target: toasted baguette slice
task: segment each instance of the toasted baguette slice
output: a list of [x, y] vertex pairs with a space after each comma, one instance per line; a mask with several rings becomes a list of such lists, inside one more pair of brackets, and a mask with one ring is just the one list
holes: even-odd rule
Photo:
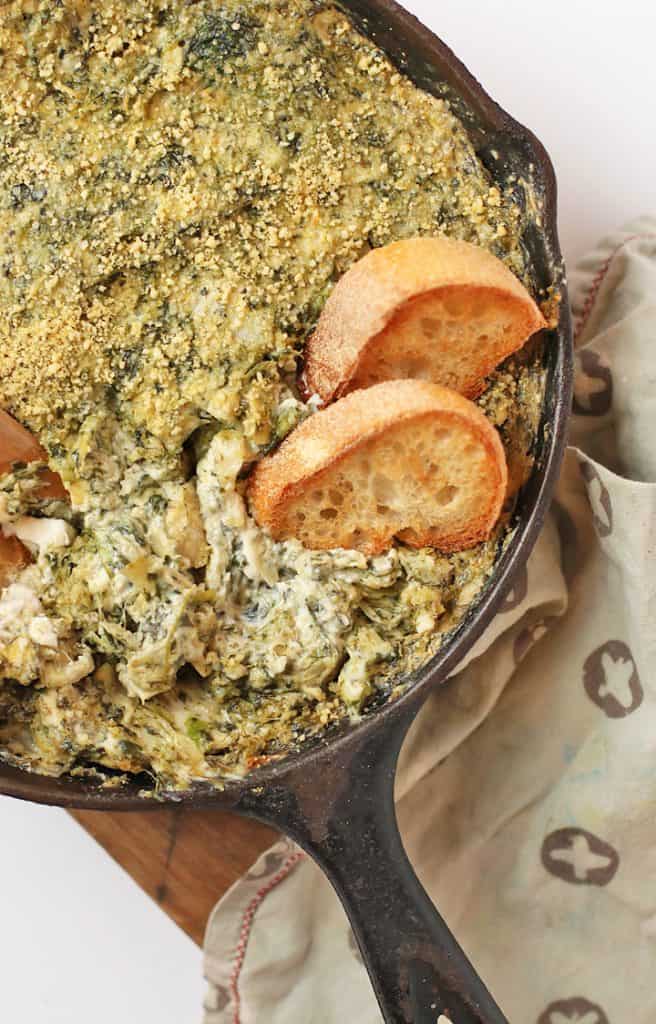
[[499, 435], [480, 410], [467, 399], [430, 381], [396, 380], [352, 393], [304, 421], [283, 443], [279, 449], [256, 465], [249, 484], [250, 505], [256, 519], [277, 539], [296, 538], [309, 549], [349, 548], [371, 555], [389, 548], [395, 536], [412, 547], [432, 546], [444, 551], [462, 550], [488, 537], [500, 514], [506, 491], [507, 467]]
[[0, 529], [0, 590], [9, 584], [20, 569], [28, 565], [31, 560], [30, 551], [15, 537], [5, 537]]
[[370, 252], [341, 278], [328, 300], [315, 331], [306, 347], [303, 385], [308, 395], [317, 394], [326, 402], [354, 390], [388, 379], [415, 378], [432, 380], [473, 399], [483, 391], [486, 378], [500, 362], [523, 345], [532, 334], [546, 326], [546, 320], [525, 288], [503, 263], [487, 251], [472, 244], [443, 237], [407, 239]]
[[[27, 463], [37, 461], [47, 462], [47, 454], [35, 436], [20, 424], [4, 410], [0, 409], [0, 475], [10, 470], [13, 463], [20, 462]], [[43, 486], [40, 491], [40, 497], [64, 500], [69, 497], [61, 479], [58, 474], [46, 469], [43, 473]]]
[[[47, 454], [34, 435], [27, 430], [2, 409], [0, 409], [0, 475], [9, 471], [13, 463], [18, 462], [47, 461]], [[31, 562], [31, 553], [15, 536], [5, 537], [0, 527], [0, 588], [5, 587], [20, 569]], [[40, 490], [41, 497], [66, 500], [68, 495], [59, 476], [49, 470], [43, 470], [43, 485]]]

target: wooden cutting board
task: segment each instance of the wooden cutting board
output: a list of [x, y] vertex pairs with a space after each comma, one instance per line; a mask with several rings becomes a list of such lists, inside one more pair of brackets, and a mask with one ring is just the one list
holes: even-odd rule
[[263, 825], [224, 813], [191, 810], [175, 807], [149, 812], [71, 812], [73, 816], [191, 938], [201, 946], [209, 913], [218, 899], [278, 837], [274, 831]]

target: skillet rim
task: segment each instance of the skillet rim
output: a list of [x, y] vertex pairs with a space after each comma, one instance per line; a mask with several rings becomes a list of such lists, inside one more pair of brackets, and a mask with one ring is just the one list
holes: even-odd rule
[[[367, 714], [357, 724], [342, 723], [334, 735], [323, 735], [315, 742], [240, 779], [226, 780], [222, 788], [211, 782], [197, 783], [185, 790], [156, 793], [134, 783], [104, 789], [95, 780], [49, 777], [0, 762], [0, 794], [32, 802], [88, 810], [139, 811], [156, 810], [171, 804], [194, 808], [235, 808], [243, 796], [284, 781], [286, 775], [316, 759], [320, 752], [327, 750], [337, 759], [358, 741], [364, 743], [374, 731], [394, 728], [413, 706], [419, 706], [431, 688], [444, 683], [499, 610], [515, 576], [526, 563], [543, 525], [564, 457], [573, 385], [572, 328], [563, 263], [557, 232], [557, 188], [553, 166], [542, 142], [498, 105], [454, 53], [433, 32], [393, 0], [338, 0], [338, 4], [392, 59], [419, 87], [432, 91], [416, 79], [423, 77], [408, 67], [413, 59], [438, 73], [478, 120], [464, 126], [492, 136], [491, 141], [508, 139], [525, 151], [529, 171], [540, 190], [542, 222], [540, 233], [553, 279], [561, 295], [558, 326], [547, 334], [547, 378], [541, 430], [542, 442], [536, 467], [521, 497], [523, 504], [512, 537], [479, 601], [470, 609], [446, 646], [411, 676], [403, 693]], [[379, 29], [370, 30], [369, 17], [380, 19]], [[399, 49], [399, 38], [408, 46], [408, 54]], [[407, 57], [413, 43], [415, 57]]]

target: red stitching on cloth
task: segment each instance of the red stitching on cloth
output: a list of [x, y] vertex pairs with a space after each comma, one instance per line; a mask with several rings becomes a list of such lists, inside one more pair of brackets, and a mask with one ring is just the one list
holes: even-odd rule
[[[238, 983], [243, 965], [255, 915], [264, 899], [287, 877], [296, 865], [305, 855], [302, 851], [298, 851], [289, 857], [275, 876], [257, 892], [247, 907], [243, 915], [233, 968], [229, 980], [229, 989], [234, 1005], [233, 1024], [241, 1024], [240, 1011], [240, 997]], [[628, 243], [637, 239], [656, 237], [656, 234], [644, 233], [629, 236], [618, 245], [604, 262], [593, 279], [575, 329], [575, 340], [579, 337], [585, 327], [602, 284], [617, 253]]]
[[256, 893], [244, 912], [237, 946], [235, 952], [235, 959], [229, 982], [229, 989], [234, 1006], [233, 1024], [240, 1024], [240, 996], [238, 986], [239, 978], [243, 965], [254, 918], [259, 907], [268, 894], [288, 876], [297, 863], [306, 856], [302, 851], [297, 851], [289, 857], [274, 877]]
[[601, 266], [593, 279], [576, 326], [574, 334], [575, 342], [579, 338], [587, 323], [599, 291], [615, 257], [624, 246], [637, 239], [656, 238], [656, 233], [639, 233], [627, 237], [611, 253]]
[[[296, 865], [305, 855], [301, 850], [290, 856], [275, 876], [256, 893], [244, 912], [232, 971], [229, 980], [229, 989], [234, 1006], [233, 1024], [240, 1024], [240, 997], [238, 983], [245, 959], [246, 952], [255, 915], [265, 897], [284, 880]], [[636, 239], [656, 237], [653, 233], [633, 234], [622, 241], [603, 263], [593, 279], [575, 329], [575, 340], [579, 337], [585, 327], [602, 284], [617, 253], [627, 244]]]

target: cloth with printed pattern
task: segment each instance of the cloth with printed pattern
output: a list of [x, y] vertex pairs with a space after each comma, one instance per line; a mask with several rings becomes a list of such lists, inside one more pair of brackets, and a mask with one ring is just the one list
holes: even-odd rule
[[[571, 274], [570, 287], [576, 326], [576, 386], [569, 447], [552, 511], [532, 556], [494, 622], [449, 684], [431, 695], [403, 747], [398, 784], [398, 812], [405, 843], [420, 878], [512, 1023], [532, 1024], [655, 1024], [656, 1006], [656, 219], [646, 219], [604, 240]], [[344, 912], [320, 871], [290, 842], [282, 839], [218, 904], [207, 927], [205, 965], [208, 982], [204, 1024], [380, 1024], [381, 1017]]]

